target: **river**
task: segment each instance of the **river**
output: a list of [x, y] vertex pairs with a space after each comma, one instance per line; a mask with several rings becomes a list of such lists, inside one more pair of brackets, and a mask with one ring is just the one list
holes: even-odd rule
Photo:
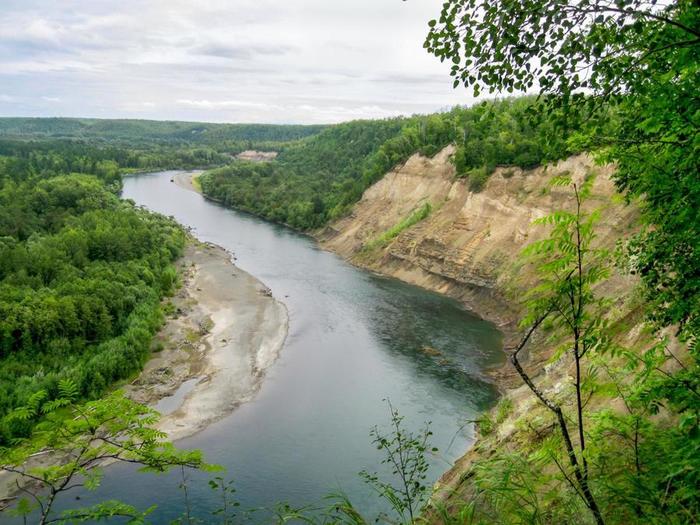
[[[202, 240], [219, 244], [236, 255], [236, 264], [265, 283], [288, 308], [290, 318], [288, 338], [277, 362], [271, 367], [257, 396], [227, 417], [194, 436], [177, 442], [180, 447], [203, 449], [208, 461], [226, 467], [225, 477], [234, 479], [241, 508], [267, 507], [284, 500], [296, 506], [318, 503], [327, 492], [343, 490], [359, 508], [371, 516], [384, 507], [357, 475], [360, 470], [381, 470], [381, 457], [369, 438], [370, 427], [388, 424], [387, 398], [402, 413], [409, 428], [416, 429], [431, 420], [433, 445], [440, 451], [431, 457], [430, 482], [436, 480], [473, 442], [473, 426], [467, 422], [495, 401], [495, 388], [485, 379], [484, 370], [503, 363], [501, 335], [493, 325], [464, 310], [457, 302], [439, 295], [353, 267], [334, 254], [320, 249], [312, 238], [252, 216], [223, 207], [170, 182], [174, 171], [126, 177], [122, 196], [148, 208], [174, 217]], [[183, 512], [179, 472], [161, 476], [139, 473], [130, 465], [110, 466], [99, 490], [62, 501], [60, 507], [73, 507], [115, 497], [139, 507], [159, 506], [150, 519], [156, 523], [167, 523]], [[195, 514], [205, 519], [218, 502], [206, 483], [211, 474], [193, 473], [189, 475], [189, 493]], [[266, 522], [265, 512], [258, 512], [253, 521]], [[440, 355], [428, 355], [423, 347], [438, 349]]]

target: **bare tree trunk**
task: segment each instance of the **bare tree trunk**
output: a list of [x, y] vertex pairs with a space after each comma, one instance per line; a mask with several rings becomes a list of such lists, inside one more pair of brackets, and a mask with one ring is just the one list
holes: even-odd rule
[[[574, 475], [583, 495], [584, 502], [593, 514], [597, 525], [604, 525], [604, 521], [602, 515], [594, 497], [590, 490], [587, 478], [584, 473], [579, 462], [571, 439], [567, 424], [560, 406], [549, 399], [545, 395], [534, 383], [521, 365], [518, 359], [518, 353], [523, 349], [534, 332], [551, 312], [551, 308], [547, 313], [543, 315], [535, 322], [521, 342], [518, 345], [510, 357], [512, 363], [523, 380], [530, 389], [545, 406], [556, 415], [558, 425], [563, 438], [569, 461], [574, 472]], [[581, 394], [578, 388], [577, 393]]]

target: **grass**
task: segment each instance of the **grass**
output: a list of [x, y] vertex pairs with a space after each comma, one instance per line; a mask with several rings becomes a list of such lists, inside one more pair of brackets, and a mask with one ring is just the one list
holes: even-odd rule
[[194, 174], [191, 179], [192, 184], [196, 191], [202, 194], [202, 190], [201, 183], [199, 180], [201, 173], [197, 174]]
[[499, 402], [496, 409], [496, 413], [495, 422], [500, 425], [512, 413], [513, 409], [513, 403], [510, 398], [504, 397]]
[[432, 211], [432, 207], [430, 203], [425, 203], [422, 207], [416, 210], [397, 224], [392, 227], [376, 238], [365, 245], [363, 249], [367, 251], [386, 246], [402, 232], [407, 229], [428, 217]]

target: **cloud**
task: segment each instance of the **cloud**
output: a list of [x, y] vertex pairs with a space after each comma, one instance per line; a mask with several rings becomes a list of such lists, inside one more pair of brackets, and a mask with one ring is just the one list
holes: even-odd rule
[[[464, 92], [452, 90], [448, 66], [427, 55], [422, 46], [429, 20], [439, 12], [440, 0], [405, 2], [394, 0], [357, 0], [353, 3], [310, 0], [283, 2], [276, 0], [199, 0], [196, 4], [185, 0], [123, 0], [119, 3], [72, 0], [50, 3], [40, 0], [4, 0], [0, 28], [0, 84], [6, 97], [22, 100], [22, 104], [5, 104], [0, 113], [20, 112], [30, 116], [51, 115], [203, 120], [267, 122], [336, 122], [343, 119], [381, 117], [432, 111], [452, 105], [470, 103]], [[45, 94], [46, 86], [52, 87], [50, 97]]]
[[276, 106], [264, 103], [235, 100], [228, 100], [212, 101], [204, 99], [200, 100], [180, 99], [176, 102], [182, 105], [206, 109], [216, 109], [236, 107], [243, 108], [255, 108], [263, 110], [282, 109], [280, 106]]
[[197, 46], [191, 49], [191, 52], [198, 55], [210, 56], [229, 59], [253, 59], [260, 56], [279, 56], [288, 54], [295, 49], [293, 46], [283, 45], [273, 46], [255, 45], [218, 43], [209, 43]]

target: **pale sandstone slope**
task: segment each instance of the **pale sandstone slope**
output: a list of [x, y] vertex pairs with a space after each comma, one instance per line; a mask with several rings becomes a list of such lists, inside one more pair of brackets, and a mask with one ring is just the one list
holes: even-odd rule
[[[589, 155], [578, 155], [549, 166], [525, 171], [515, 168], [498, 168], [481, 192], [471, 192], [465, 179], [455, 179], [455, 170], [449, 159], [455, 148], [449, 146], [431, 159], [414, 154], [405, 164], [398, 166], [366, 191], [350, 215], [335, 222], [318, 235], [323, 246], [365, 267], [460, 299], [472, 310], [510, 331], [519, 311], [513, 300], [532, 278], [521, 266], [517, 256], [527, 244], [546, 235], [546, 229], [532, 224], [533, 220], [560, 209], [573, 209], [575, 200], [570, 187], [550, 187], [551, 177], [568, 173], [579, 183], [586, 175], [596, 175], [592, 197], [586, 205], [586, 209], [601, 208], [601, 218], [598, 229], [599, 242], [612, 247], [616, 239], [634, 224], [635, 209], [622, 203], [615, 195], [611, 166], [597, 166]], [[419, 208], [428, 201], [434, 209], [428, 218], [405, 230], [386, 247], [368, 251], [362, 247]], [[605, 284], [606, 292], [613, 296], [631, 287], [630, 278], [617, 275]], [[515, 277], [524, 278], [524, 282], [516, 283]]]
[[[528, 244], [547, 235], [547, 229], [531, 222], [556, 210], [573, 210], [576, 202], [571, 187], [551, 186], [553, 176], [568, 174], [578, 184], [587, 176], [595, 176], [592, 195], [585, 205], [585, 211], [600, 209], [596, 243], [612, 250], [616, 241], [635, 231], [637, 212], [635, 206], [625, 205], [617, 195], [611, 178], [613, 166], [597, 166], [589, 155], [578, 155], [552, 165], [531, 170], [498, 168], [481, 192], [471, 192], [466, 181], [455, 178], [455, 171], [449, 160], [454, 150], [450, 145], [432, 159], [415, 155], [367, 190], [350, 215], [336, 222], [318, 234], [323, 246], [342, 255], [356, 264], [459, 299], [471, 310], [499, 324], [504, 331], [506, 351], [518, 337], [517, 320], [523, 309], [518, 301], [535, 280], [533, 269], [521, 261], [520, 252]], [[514, 406], [510, 415], [489, 437], [480, 436], [478, 443], [441, 478], [433, 497], [449, 504], [469, 499], [469, 468], [474, 459], [488, 455], [498, 447], [517, 446], [518, 438], [513, 422], [527, 414], [536, 414], [544, 410], [507, 363], [501, 370], [491, 372]], [[612, 275], [597, 287], [597, 292], [610, 298], [613, 304], [608, 314], [612, 322], [634, 327], [621, 332], [627, 344], [638, 337], [640, 317], [632, 293], [637, 282], [634, 277], [614, 270]], [[541, 389], [559, 391], [568, 380], [571, 363], [566, 357], [549, 364], [556, 344], [537, 337], [531, 344], [526, 367]], [[429, 217], [401, 233], [391, 243], [381, 248], [362, 248], [425, 204], [432, 204], [433, 210]]]

